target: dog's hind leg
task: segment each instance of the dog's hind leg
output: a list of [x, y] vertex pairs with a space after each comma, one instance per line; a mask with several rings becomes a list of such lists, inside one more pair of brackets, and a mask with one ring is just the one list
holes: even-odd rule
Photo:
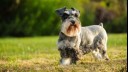
[[107, 39], [104, 39], [99, 36], [97, 36], [96, 38], [95, 36], [94, 43], [94, 47], [93, 45], [94, 49], [92, 52], [95, 57], [99, 60], [102, 59], [109, 60], [107, 53]]
[[92, 53], [95, 59], [97, 60], [101, 60], [102, 59], [102, 55], [100, 53], [98, 48], [94, 50], [93, 49]]
[[106, 47], [108, 46], [105, 45], [101, 48], [99, 48], [101, 54], [103, 58], [103, 59], [108, 60], [109, 60], [109, 58], [107, 54], [107, 48]]
[[102, 56], [103, 59], [108, 60], [109, 60], [107, 53], [107, 42], [103, 39], [101, 39], [101, 40], [97, 42], [97, 45], [99, 46], [97, 46], [99, 50], [99, 52]]

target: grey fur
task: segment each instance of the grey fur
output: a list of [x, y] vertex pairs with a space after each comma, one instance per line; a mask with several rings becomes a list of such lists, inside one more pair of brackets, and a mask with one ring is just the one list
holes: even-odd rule
[[[76, 61], [80, 59], [81, 56], [90, 52], [92, 52], [95, 58], [97, 58], [99, 60], [104, 59], [108, 60], [109, 59], [106, 52], [107, 50], [107, 34], [104, 28], [103, 27], [103, 23], [102, 23], [98, 25], [94, 25], [83, 27], [81, 27], [80, 31], [81, 29], [80, 33], [79, 33], [75, 36], [68, 36], [64, 33], [61, 31], [59, 35], [58, 44], [58, 49], [60, 52], [61, 58], [60, 62], [62, 62], [62, 59], [65, 58], [71, 58], [71, 60], [70, 64], [75, 63], [76, 63]], [[77, 20], [79, 24], [80, 24], [80, 23], [79, 19], [75, 19], [75, 21]], [[74, 11], [76, 9], [72, 8], [70, 8]], [[70, 22], [70, 18], [66, 18], [69, 19]], [[72, 18], [74, 17], [73, 15]], [[70, 9], [69, 11], [71, 11]], [[65, 22], [64, 20], [63, 22]]]
[[58, 9], [57, 8], [56, 13], [60, 16], [62, 16], [64, 12], [66, 9], [66, 7]]

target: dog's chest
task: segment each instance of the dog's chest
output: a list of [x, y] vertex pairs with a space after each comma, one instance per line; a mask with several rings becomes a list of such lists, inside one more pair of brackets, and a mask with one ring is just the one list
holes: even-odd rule
[[73, 36], [75, 37], [69, 37], [63, 34], [63, 33], [60, 33], [59, 37], [60, 36], [58, 41], [61, 42], [63, 42], [63, 45], [67, 47], [71, 47], [74, 48], [75, 47], [78, 40], [77, 37]]

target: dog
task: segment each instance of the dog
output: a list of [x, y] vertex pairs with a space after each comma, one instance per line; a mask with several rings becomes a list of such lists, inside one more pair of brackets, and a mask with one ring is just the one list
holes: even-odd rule
[[106, 59], [104, 60], [109, 60], [107, 53], [107, 34], [104, 28], [103, 27], [103, 23], [101, 23], [98, 25], [94, 25], [82, 27], [81, 24], [80, 20], [79, 19], [80, 15], [80, 11], [74, 8], [66, 9], [66, 7], [62, 7], [64, 8], [60, 8], [56, 10], [57, 16], [58, 14], [61, 18], [62, 22], [61, 29], [59, 34], [59, 38], [57, 43], [58, 49], [60, 53], [61, 58], [60, 60], [60, 64], [65, 65], [76, 64], [76, 62], [80, 59], [81, 59], [82, 56], [90, 52], [92, 52], [93, 56], [97, 59], [99, 60]]

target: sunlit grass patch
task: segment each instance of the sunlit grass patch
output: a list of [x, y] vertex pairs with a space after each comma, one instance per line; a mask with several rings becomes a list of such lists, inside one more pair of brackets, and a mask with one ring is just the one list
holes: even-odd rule
[[95, 61], [91, 53], [88, 54], [83, 57], [83, 59], [79, 60], [76, 65], [63, 66], [59, 64], [59, 61], [60, 57], [59, 52], [57, 49], [57, 45], [56, 45], [58, 37], [58, 36], [38, 37], [34, 37], [16, 38], [0, 38], [0, 72], [4, 72], [10, 71], [15, 72], [33, 72], [37, 71], [46, 72], [52, 72], [50, 71], [57, 72], [94, 72], [92, 71], [99, 72], [126, 72], [127, 68], [127, 64], [126, 66], [127, 60], [127, 35], [125, 34], [108, 34], [108, 55], [110, 59], [110, 61]]

